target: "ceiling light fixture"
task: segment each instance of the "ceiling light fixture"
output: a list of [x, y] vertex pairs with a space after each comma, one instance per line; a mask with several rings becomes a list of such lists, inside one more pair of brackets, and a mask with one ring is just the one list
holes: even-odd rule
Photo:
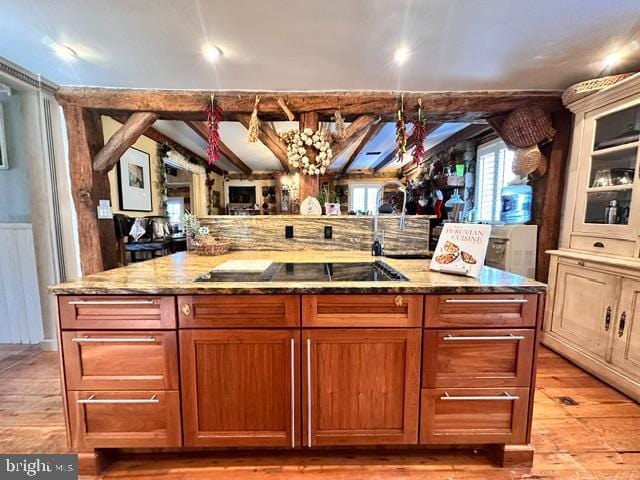
[[611, 68], [618, 64], [621, 60], [622, 56], [619, 52], [615, 52], [610, 54], [605, 58], [603, 62], [604, 64], [604, 68], [607, 69]]
[[53, 52], [60, 58], [67, 62], [73, 61], [74, 59], [78, 58], [77, 52], [72, 48], [66, 45], [57, 42], [47, 36], [42, 39], [42, 43], [52, 49]]
[[201, 52], [208, 61], [213, 63], [217, 61], [223, 54], [222, 50], [218, 47], [214, 45], [208, 43], [202, 46]]
[[411, 52], [407, 46], [400, 46], [394, 53], [393, 58], [396, 63], [400, 65], [404, 64], [407, 60], [409, 57]]

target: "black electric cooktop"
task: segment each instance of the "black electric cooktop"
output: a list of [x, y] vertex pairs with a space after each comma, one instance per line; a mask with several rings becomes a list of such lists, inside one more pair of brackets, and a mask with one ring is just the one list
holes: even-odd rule
[[264, 272], [218, 271], [212, 271], [197, 278], [195, 282], [321, 282], [354, 282], [387, 281], [408, 281], [408, 278], [382, 261], [375, 262], [335, 263], [272, 263]]

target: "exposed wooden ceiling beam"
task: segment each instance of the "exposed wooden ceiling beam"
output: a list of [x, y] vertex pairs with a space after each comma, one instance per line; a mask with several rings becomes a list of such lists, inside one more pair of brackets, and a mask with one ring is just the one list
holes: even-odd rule
[[110, 138], [105, 143], [98, 153], [94, 156], [93, 167], [94, 170], [101, 173], [107, 172], [113, 168], [130, 146], [134, 144], [147, 128], [151, 126], [158, 118], [157, 113], [147, 112], [137, 112], [132, 114]]
[[[165, 144], [173, 148], [177, 151], [182, 151], [191, 157], [193, 160], [201, 163], [203, 167], [207, 168], [220, 175], [227, 173], [216, 165], [209, 165], [206, 159], [202, 156], [185, 147], [181, 144], [168, 137], [153, 127], [148, 127], [143, 133], [144, 136], [160, 144]], [[115, 120], [121, 123], [125, 123], [127, 119], [125, 115], [112, 115], [111, 117]]]
[[[427, 160], [433, 156], [438, 154], [452, 147], [458, 143], [465, 141], [488, 130], [491, 130], [491, 126], [487, 124], [471, 124], [448, 137], [425, 152], [423, 157], [423, 161]], [[403, 167], [402, 171], [405, 173], [417, 166], [413, 164], [408, 164]]]
[[[238, 169], [245, 174], [249, 175], [252, 173], [252, 169], [241, 160], [221, 139], [219, 145], [220, 152]], [[186, 121], [185, 123], [204, 140], [208, 142], [208, 132], [206, 124], [204, 122]]]
[[[397, 154], [395, 147], [390, 152], [381, 159], [378, 163], [373, 166], [373, 171], [377, 172], [385, 167], [390, 163], [396, 158]], [[431, 133], [441, 125], [441, 123], [427, 123], [427, 135]], [[412, 134], [407, 141], [407, 152], [414, 147], [416, 143], [415, 137]]]
[[381, 117], [374, 115], [363, 115], [358, 117], [349, 125], [345, 129], [345, 133], [344, 137], [336, 141], [331, 147], [334, 161], [345, 150], [365, 132], [374, 125], [381, 123]]
[[[284, 171], [288, 173], [290, 171], [287, 156], [287, 146], [283, 140], [279, 136], [275, 129], [270, 126], [265, 121], [259, 121], [259, 127], [258, 138], [276, 157], [279, 160]], [[245, 128], [249, 129], [250, 118], [250, 114], [240, 114], [235, 117]]]
[[384, 125], [384, 122], [379, 122], [369, 127], [369, 129], [366, 133], [362, 138], [357, 146], [343, 166], [340, 171], [340, 175], [344, 175], [360, 153], [365, 147], [380, 131]]
[[[402, 92], [390, 91], [321, 91], [293, 92], [271, 91], [215, 91], [215, 97], [226, 114], [250, 114], [253, 110], [256, 94], [261, 96], [259, 111], [262, 120], [285, 120], [285, 116], [277, 102], [282, 96], [293, 113], [317, 112], [322, 120], [330, 118], [339, 107], [343, 116], [349, 120], [361, 115], [379, 115], [388, 120], [394, 119], [400, 92], [404, 95], [405, 105], [416, 105], [418, 99], [422, 99], [426, 119], [438, 121], [452, 120], [465, 121], [476, 121], [500, 113], [508, 112], [519, 106], [534, 103], [550, 111], [562, 109], [561, 90], [513, 90], [507, 91]], [[211, 91], [61, 87], [55, 95], [60, 104], [72, 104], [86, 108], [98, 109], [105, 112], [122, 111], [130, 112], [141, 111], [152, 111], [167, 119], [204, 119], [203, 108], [210, 96]]]

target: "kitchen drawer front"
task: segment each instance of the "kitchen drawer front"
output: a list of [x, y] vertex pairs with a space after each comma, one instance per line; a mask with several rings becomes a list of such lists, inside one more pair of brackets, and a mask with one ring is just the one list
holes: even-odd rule
[[178, 368], [176, 331], [63, 331], [62, 335], [63, 351], [67, 389], [72, 390], [171, 390], [178, 389]]
[[528, 415], [529, 388], [477, 389], [423, 389], [421, 397], [421, 415], [420, 444], [473, 444], [506, 443], [521, 444], [526, 442], [526, 430]]
[[105, 296], [92, 295], [88, 296], [58, 296], [61, 325], [63, 329], [171, 329], [176, 327], [175, 297], [171, 296]]
[[593, 252], [601, 254], [633, 257], [635, 252], [636, 242], [620, 239], [606, 238], [577, 235], [572, 235], [570, 239], [570, 248], [573, 249]]
[[302, 323], [304, 327], [419, 327], [421, 323], [423, 304], [423, 295], [306, 295], [303, 296]]
[[68, 391], [68, 398], [70, 428], [73, 448], [77, 450], [96, 448], [177, 447], [181, 446], [181, 425], [179, 391], [146, 391]]
[[426, 296], [425, 323], [426, 328], [460, 328], [521, 327], [534, 327], [536, 320], [537, 294], [485, 294], [467, 295], [455, 294], [453, 295], [430, 295]]
[[178, 297], [179, 324], [181, 328], [208, 328], [249, 327], [253, 328], [286, 327], [295, 327], [300, 326], [300, 295], [257, 295], [205, 295], [183, 296]]
[[423, 340], [424, 344], [423, 355], [423, 386], [428, 388], [461, 387], [526, 387], [530, 385], [535, 332], [533, 329], [484, 329], [480, 330], [425, 330]]

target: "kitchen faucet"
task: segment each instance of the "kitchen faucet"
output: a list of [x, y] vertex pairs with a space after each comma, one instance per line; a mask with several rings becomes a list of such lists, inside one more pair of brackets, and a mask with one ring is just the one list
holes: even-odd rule
[[[403, 200], [402, 209], [400, 217], [400, 223], [399, 227], [401, 231], [405, 229], [405, 214], [407, 198], [407, 192], [406, 188], [403, 184], [398, 181], [393, 180], [384, 183], [380, 186], [376, 194], [375, 208], [374, 213], [374, 243], [378, 237], [378, 224], [379, 206], [380, 198], [381, 194], [387, 186], [393, 186], [397, 187], [399, 191], [403, 192]], [[382, 250], [385, 248], [382, 246]]]

